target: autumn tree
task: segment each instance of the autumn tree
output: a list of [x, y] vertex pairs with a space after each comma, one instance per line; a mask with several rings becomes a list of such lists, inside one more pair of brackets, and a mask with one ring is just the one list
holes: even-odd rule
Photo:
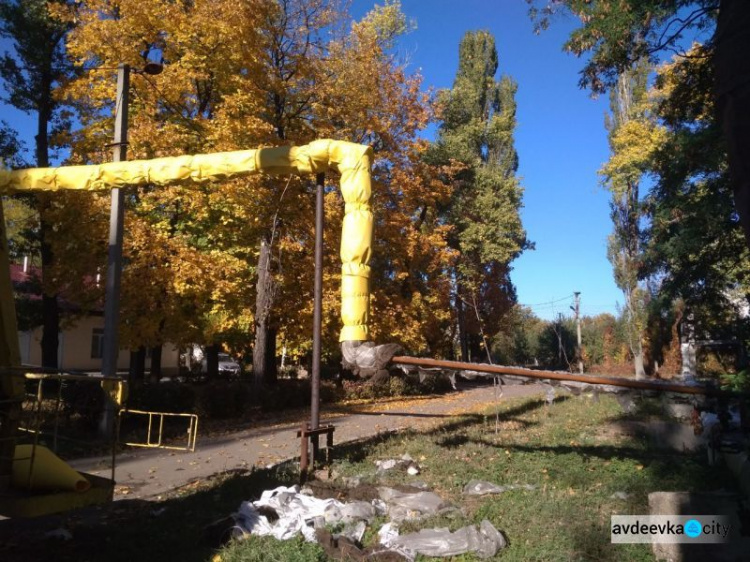
[[600, 172], [605, 187], [611, 194], [610, 203], [611, 215], [614, 227], [608, 241], [608, 258], [613, 267], [615, 283], [623, 293], [624, 305], [621, 312], [626, 325], [636, 379], [645, 378], [643, 339], [647, 314], [646, 309], [648, 293], [641, 280], [643, 265], [643, 251], [641, 247], [642, 228], [645, 212], [641, 198], [641, 183], [650, 163], [653, 151], [659, 148], [664, 136], [662, 129], [657, 126], [650, 114], [646, 96], [649, 65], [642, 61], [632, 69], [622, 74], [610, 94], [610, 114], [606, 116], [606, 127], [608, 131], [611, 156]]
[[508, 76], [495, 80], [498, 64], [498, 57], [493, 36], [485, 31], [469, 32], [462, 38], [459, 48], [459, 65], [452, 89], [440, 93], [438, 100], [441, 122], [437, 141], [431, 156], [431, 160], [444, 163], [453, 160], [463, 164], [463, 170], [456, 175], [452, 199], [444, 211], [445, 221], [454, 227], [449, 242], [459, 255], [453, 273], [454, 291], [461, 355], [464, 360], [470, 360], [479, 354], [480, 338], [487, 349], [487, 338], [497, 333], [499, 321], [515, 300], [515, 290], [509, 278], [510, 264], [523, 250], [530, 247], [520, 220], [522, 189], [517, 175], [518, 159], [514, 144], [517, 84]]
[[[134, 70], [131, 85], [129, 152], [131, 159], [213, 151], [217, 141], [210, 126], [220, 100], [221, 88], [230, 89], [227, 64], [238, 64], [247, 54], [228, 33], [225, 6], [202, 3], [180, 6], [162, 2], [147, 6], [129, 2], [90, 2], [76, 4], [71, 11], [58, 13], [58, 17], [73, 19], [81, 24], [70, 36], [68, 47], [86, 74], [60, 92], [78, 109], [82, 127], [72, 135], [72, 162], [87, 163], [106, 161], [113, 123], [111, 114], [115, 98], [114, 68], [125, 62]], [[227, 243], [227, 223], [249, 219], [234, 208], [229, 197], [209, 187], [188, 190], [178, 185], [163, 189], [141, 188], [128, 192], [125, 222], [125, 267], [123, 272], [121, 342], [132, 349], [153, 348], [152, 369], [158, 369], [159, 350], [164, 342], [211, 344], [224, 338], [237, 325], [249, 322], [242, 309], [229, 312], [221, 305], [225, 292], [247, 297], [251, 275], [248, 271], [242, 280], [248, 285], [226, 283], [244, 261], [219, 250]], [[99, 232], [107, 220], [108, 198], [87, 193], [80, 215], [89, 219], [91, 232]], [[153, 50], [161, 55], [166, 63], [164, 75], [153, 77], [139, 73]], [[88, 270], [104, 272], [106, 252], [91, 251]], [[234, 14], [238, 29], [252, 39], [255, 31], [246, 28], [248, 13], [240, 9]], [[214, 253], [205, 251], [216, 240]], [[250, 17], [252, 27], [259, 16]]]
[[[322, 31], [335, 22], [339, 17], [332, 3], [323, 1], [281, 0], [267, 12], [264, 22], [263, 67], [258, 86], [265, 98], [265, 113], [276, 137], [276, 144], [291, 140], [301, 143], [314, 139], [314, 103], [319, 103], [325, 89], [320, 82], [325, 47]], [[255, 315], [255, 344], [253, 348], [253, 376], [257, 383], [272, 382], [276, 379], [276, 340], [279, 326], [276, 311], [276, 299], [280, 294], [277, 272], [281, 266], [279, 259], [272, 259], [277, 245], [278, 215], [275, 214], [259, 242]]]
[[[65, 51], [65, 38], [71, 27], [71, 22], [62, 22], [50, 16], [48, 5], [68, 5], [65, 0], [49, 2], [45, 0], [3, 0], [0, 4], [0, 36], [9, 39], [14, 52], [4, 54], [0, 61], [0, 74], [7, 94], [5, 101], [17, 109], [36, 115], [36, 129], [34, 153], [36, 166], [47, 167], [50, 163], [50, 135], [66, 129], [68, 124], [60, 102], [53, 95], [53, 89], [69, 78], [73, 71]], [[42, 366], [51, 369], [57, 369], [60, 316], [57, 293], [58, 289], [53, 271], [56, 260], [52, 247], [52, 240], [55, 236], [51, 216], [54, 204], [48, 194], [39, 194], [36, 198], [35, 205], [40, 218], [37, 234], [42, 267]]]
[[[451, 192], [438, 171], [421, 160], [426, 145], [416, 137], [429, 118], [426, 96], [419, 91], [420, 77], [410, 76], [389, 51], [401, 30], [404, 17], [397, 2], [380, 7], [348, 29], [342, 25], [345, 15], [331, 2], [275, 2], [261, 0], [241, 2], [148, 3], [122, 1], [114, 8], [107, 2], [87, 1], [76, 6], [75, 19], [80, 22], [69, 43], [70, 50], [91, 73], [68, 87], [64, 93], [77, 103], [83, 126], [73, 137], [73, 162], [97, 162], [107, 157], [102, 148], [109, 139], [114, 82], [111, 70], [120, 61], [139, 69], [148, 50], [158, 49], [165, 62], [163, 75], [132, 77], [130, 149], [133, 158], [241, 149], [284, 144], [300, 144], [326, 137], [372, 144], [376, 152], [374, 192], [377, 237], [371, 276], [373, 291], [373, 335], [385, 334], [419, 350], [438, 346], [448, 311], [443, 273], [452, 254], [445, 244], [446, 226], [439, 224], [436, 208]], [[139, 189], [128, 196], [122, 321], [123, 341], [131, 346], [154, 345], [160, 342], [222, 344], [236, 351], [248, 351], [257, 318], [257, 286], [260, 240], [268, 241], [274, 295], [266, 326], [282, 340], [289, 354], [301, 359], [308, 353], [312, 315], [313, 202], [308, 179], [253, 177], [210, 185]], [[343, 204], [331, 176], [326, 192], [326, 254], [324, 276], [324, 352], [332, 358], [337, 349], [340, 266], [337, 253]], [[273, 344], [269, 344], [264, 366], [274, 365]], [[104, 200], [94, 214], [104, 220]]]

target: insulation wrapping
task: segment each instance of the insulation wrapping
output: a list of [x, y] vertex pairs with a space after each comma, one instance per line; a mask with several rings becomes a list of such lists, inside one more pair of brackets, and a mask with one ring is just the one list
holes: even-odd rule
[[[369, 336], [369, 264], [372, 242], [373, 217], [370, 204], [372, 149], [368, 146], [341, 141], [322, 139], [297, 147], [282, 147], [118, 162], [95, 165], [29, 169], [13, 171], [0, 169], [0, 193], [33, 190], [55, 191], [64, 189], [81, 190], [105, 190], [143, 185], [161, 186], [177, 183], [201, 183], [260, 173], [277, 175], [288, 174], [304, 175], [322, 173], [330, 169], [338, 171], [341, 176], [340, 187], [346, 205], [342, 228], [342, 239], [340, 253], [342, 265], [341, 312], [343, 324], [340, 341], [366, 341]], [[12, 310], [12, 297], [5, 290], [0, 297], [4, 310]]]

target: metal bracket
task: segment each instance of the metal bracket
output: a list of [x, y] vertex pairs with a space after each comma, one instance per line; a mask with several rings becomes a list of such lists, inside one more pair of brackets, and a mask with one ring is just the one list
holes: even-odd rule
[[301, 438], [300, 475], [302, 482], [306, 479], [310, 461], [309, 456], [309, 441], [312, 441], [312, 467], [314, 470], [315, 462], [319, 455], [319, 436], [325, 434], [326, 438], [325, 460], [326, 465], [330, 465], [333, 446], [333, 434], [335, 430], [335, 425], [329, 425], [324, 426], [314, 429], [310, 429], [309, 423], [304, 423], [301, 429], [297, 431], [297, 438]]

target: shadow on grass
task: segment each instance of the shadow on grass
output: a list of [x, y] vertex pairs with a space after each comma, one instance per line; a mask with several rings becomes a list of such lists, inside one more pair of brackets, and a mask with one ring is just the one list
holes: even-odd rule
[[[73, 561], [142, 562], [170, 560], [189, 562], [210, 561], [218, 546], [207, 541], [204, 530], [209, 524], [236, 512], [242, 501], [257, 499], [262, 491], [281, 485], [291, 485], [298, 482], [298, 474], [291, 462], [272, 469], [220, 475], [206, 482], [190, 485], [162, 501], [122, 500], [104, 507], [40, 520], [35, 523], [0, 520], [0, 560], [11, 562], [37, 560]], [[644, 466], [643, 471], [619, 470], [611, 485], [640, 497], [652, 490], [697, 489], [721, 486], [729, 478], [724, 470], [709, 470], [684, 454], [629, 445], [535, 445], [495, 442], [483, 437], [473, 437], [468, 429], [472, 427], [491, 427], [494, 416], [481, 414], [456, 415], [448, 424], [417, 434], [447, 448], [478, 442], [484, 447], [508, 449], [513, 453], [548, 457], [550, 480], [560, 486], [589, 486], [592, 476], [583, 469], [572, 475], [567, 474], [563, 466], [565, 459], [575, 461], [634, 459]], [[623, 553], [608, 548], [609, 525], [585, 526], [570, 522], [581, 560], [615, 560]], [[382, 434], [371, 438], [336, 446], [333, 457], [355, 463], [369, 457], [377, 447], [391, 438], [393, 434]], [[518, 418], [547, 406], [544, 400], [528, 400], [499, 413], [499, 420], [532, 423]], [[63, 527], [72, 533], [73, 540], [65, 541], [45, 537], [46, 532]], [[637, 513], [637, 502], [630, 500], [622, 504], [623, 513]], [[565, 396], [557, 399], [557, 403], [571, 399]], [[456, 437], [449, 434], [458, 431], [463, 432]]]
[[[210, 487], [158, 502], [143, 500], [121, 500], [105, 506], [31, 520], [0, 520], [0, 559], [6, 562], [37, 561], [71, 561], [143, 562], [160, 560], [201, 561], [210, 560], [217, 545], [211, 545], [206, 539], [204, 528], [215, 521], [229, 516], [238, 509], [243, 500], [257, 499], [263, 490], [280, 485], [293, 485], [297, 477], [286, 466], [275, 469], [216, 476], [219, 482]], [[57, 529], [67, 529], [72, 535], [72, 540], [62, 540], [49, 537], [48, 532]]]

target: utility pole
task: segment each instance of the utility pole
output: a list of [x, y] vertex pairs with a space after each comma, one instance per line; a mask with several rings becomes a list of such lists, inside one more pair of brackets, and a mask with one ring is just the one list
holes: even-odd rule
[[[563, 317], [562, 313], [558, 313], [558, 317], [555, 329], [555, 333], [557, 337], [558, 341], [558, 365], [562, 365], [563, 357], [563, 347], [561, 334], [562, 328]], [[567, 355], [566, 357], [566, 363], [567, 361]]]
[[[110, 225], [109, 236], [108, 261], [105, 294], [105, 317], [102, 372], [106, 376], [115, 376], [117, 372], [117, 363], [119, 352], [118, 337], [119, 307], [121, 280], [123, 236], [124, 202], [124, 194], [120, 188], [114, 188], [111, 192]], [[113, 144], [113, 161], [118, 162], [127, 160], [128, 115], [130, 68], [126, 63], [118, 66], [115, 112], [115, 128]]]
[[[118, 187], [111, 190], [110, 222], [107, 275], [106, 279], [102, 369], [102, 374], [107, 377], [117, 376], [117, 365], [119, 353], [118, 333], [123, 241], [124, 194]], [[113, 161], [118, 162], [127, 160], [128, 115], [130, 68], [128, 64], [119, 64], [117, 75], [117, 88], [115, 108], [115, 126], [113, 144]], [[105, 435], [111, 435], [114, 423], [114, 404], [107, 399], [100, 430]]]
[[582, 340], [581, 333], [580, 310], [580, 292], [574, 292], [575, 302], [574, 307], [571, 307], [575, 314], [576, 327], [577, 331], [577, 347], [578, 367], [579, 373], [583, 373], [584, 369], [582, 355]]

